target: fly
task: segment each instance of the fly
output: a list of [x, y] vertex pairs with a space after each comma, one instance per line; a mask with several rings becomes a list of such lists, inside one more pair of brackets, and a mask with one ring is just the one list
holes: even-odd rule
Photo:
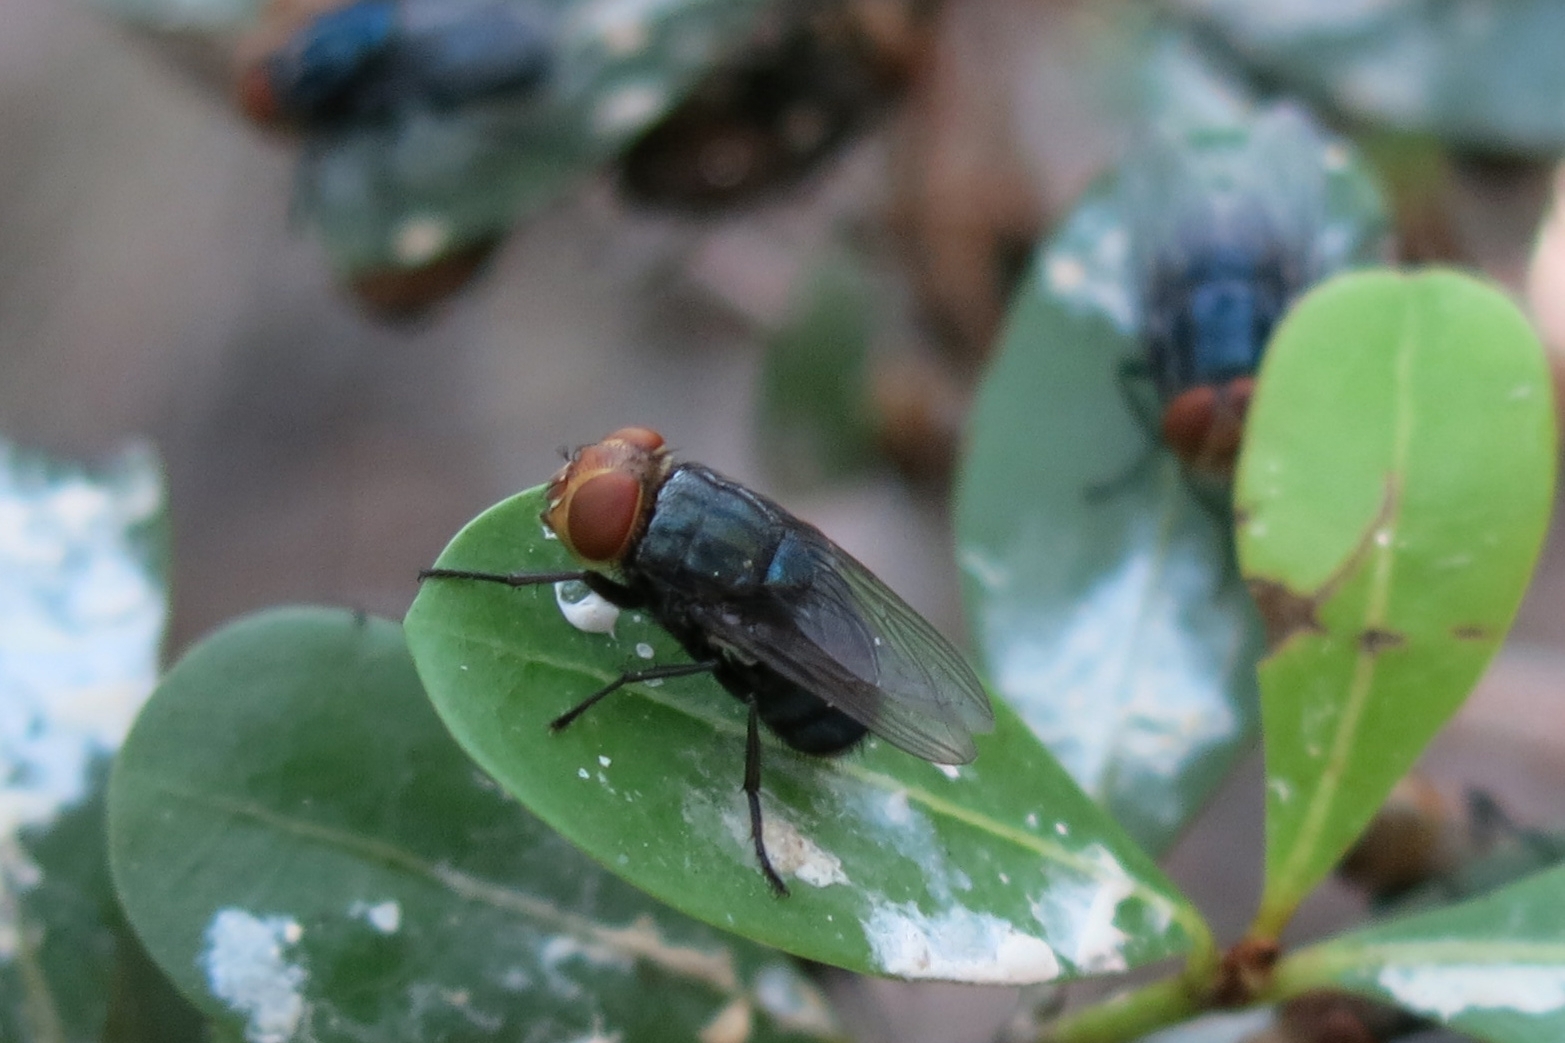
[[419, 578], [485, 581], [519, 587], [577, 579], [620, 609], [642, 609], [679, 641], [691, 660], [626, 672], [550, 722], [551, 731], [561, 731], [597, 702], [627, 684], [708, 673], [748, 709], [743, 790], [747, 799], [754, 850], [762, 873], [779, 897], [789, 892], [765, 850], [760, 799], [761, 725], [801, 753], [827, 757], [849, 751], [872, 732], [906, 752], [941, 765], [971, 762], [977, 754], [972, 735], [992, 730], [994, 718], [984, 688], [957, 650], [870, 571], [817, 530], [767, 498], [696, 463], [674, 463], [659, 433], [631, 426], [578, 450], [549, 485], [543, 521], [584, 569], [549, 573], [500, 574], [445, 568], [424, 569]]
[[538, 15], [510, 0], [356, 0], [319, 14], [292, 33], [280, 47], [244, 68], [238, 80], [240, 110], [260, 125], [308, 130], [390, 120], [417, 108], [445, 110], [499, 96], [524, 96], [541, 86], [552, 66], [552, 34]]
[[1126, 403], [1142, 427], [1174, 452], [1190, 473], [1225, 485], [1232, 477], [1255, 377], [1268, 339], [1293, 300], [1333, 266], [1324, 259], [1325, 176], [1321, 166], [1325, 143], [1317, 131], [1297, 112], [1281, 108], [1257, 120], [1248, 130], [1210, 129], [1177, 138], [1157, 136], [1125, 165], [1121, 191], [1132, 244], [1132, 278], [1140, 313], [1139, 332], [1143, 353], [1120, 364], [1119, 383]]

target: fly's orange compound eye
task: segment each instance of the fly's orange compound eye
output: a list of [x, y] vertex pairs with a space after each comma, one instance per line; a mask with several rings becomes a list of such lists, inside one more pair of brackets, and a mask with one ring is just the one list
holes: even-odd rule
[[239, 75], [236, 86], [236, 101], [241, 112], [256, 125], [274, 129], [282, 123], [284, 117], [273, 85], [269, 68], [265, 62], [256, 62], [245, 68]]
[[1198, 386], [1187, 390], [1175, 397], [1166, 407], [1162, 419], [1162, 431], [1165, 442], [1181, 457], [1188, 460], [1201, 456], [1212, 430], [1217, 406], [1217, 391], [1209, 386]]
[[1239, 377], [1230, 381], [1224, 388], [1224, 401], [1226, 408], [1241, 420], [1247, 411], [1254, 392], [1255, 382], [1254, 377]]
[[648, 428], [640, 427], [626, 427], [616, 431], [603, 440], [606, 442], [617, 442], [624, 443], [644, 452], [653, 453], [663, 448], [666, 442], [659, 433]]
[[668, 456], [662, 437], [648, 428], [628, 427], [616, 431], [599, 442], [580, 448], [552, 481], [547, 492], [549, 506], [543, 519], [574, 555], [591, 566], [618, 564], [627, 554], [645, 523], [652, 499], [669, 469]]
[[639, 519], [642, 494], [642, 485], [635, 476], [624, 471], [604, 471], [589, 477], [576, 486], [565, 505], [564, 531], [560, 533], [582, 559], [589, 562], [617, 561], [625, 551]]

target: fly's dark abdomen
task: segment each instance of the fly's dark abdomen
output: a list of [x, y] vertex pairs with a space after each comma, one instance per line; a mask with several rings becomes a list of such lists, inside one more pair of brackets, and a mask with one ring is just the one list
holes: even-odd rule
[[865, 725], [832, 706], [816, 695], [763, 666], [740, 664], [726, 661], [716, 672], [716, 677], [730, 692], [743, 700], [745, 691], [754, 693], [759, 715], [763, 723], [791, 748], [807, 754], [830, 755], [841, 753], [858, 744], [869, 732]]

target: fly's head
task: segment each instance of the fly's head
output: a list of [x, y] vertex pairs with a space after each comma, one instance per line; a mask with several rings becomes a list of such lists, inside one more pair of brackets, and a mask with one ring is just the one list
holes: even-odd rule
[[615, 572], [645, 531], [657, 494], [673, 465], [661, 434], [646, 428], [630, 427], [617, 430], [600, 441], [578, 449], [549, 484], [543, 521], [560, 539], [570, 553], [594, 571]]
[[1223, 483], [1231, 481], [1241, 443], [1244, 420], [1254, 388], [1254, 377], [1238, 376], [1226, 381], [1187, 388], [1168, 403], [1162, 417], [1162, 433], [1165, 442], [1193, 472]]

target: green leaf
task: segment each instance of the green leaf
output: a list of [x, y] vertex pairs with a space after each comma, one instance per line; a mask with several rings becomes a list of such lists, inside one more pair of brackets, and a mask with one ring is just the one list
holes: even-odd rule
[[849, 475], [865, 469], [875, 457], [871, 425], [865, 419], [869, 401], [867, 373], [872, 318], [871, 292], [866, 272], [856, 259], [839, 251], [812, 268], [795, 295], [783, 325], [769, 336], [760, 381], [760, 445], [770, 472], [789, 485], [802, 486]]
[[1270, 652], [1259, 668], [1267, 762], [1267, 879], [1258, 928], [1275, 932], [1302, 898], [1334, 865], [1432, 736], [1464, 700], [1507, 631], [1535, 563], [1551, 507], [1556, 442], [1552, 396], [1541, 347], [1523, 317], [1501, 293], [1467, 277], [1442, 270], [1407, 276], [1384, 271], [1339, 277], [1306, 296], [1280, 328], [1269, 349], [1249, 416], [1235, 499], [1246, 520], [1238, 530], [1241, 565], [1268, 621]]
[[1489, 1043], [1553, 1043], [1565, 1037], [1565, 869], [1556, 867], [1478, 899], [1407, 918], [1382, 923], [1297, 952], [1278, 966], [1277, 992], [1284, 997], [1328, 986], [1352, 991], [1417, 1012]]
[[539, 96], [494, 100], [448, 112], [410, 106], [393, 121], [335, 132], [314, 143], [302, 161], [295, 203], [299, 214], [319, 228], [334, 266], [347, 274], [420, 267], [503, 235], [512, 225], [552, 200], [572, 182], [613, 157], [665, 113], [752, 27], [766, 0], [675, 0], [653, 4], [589, 4], [568, 0], [508, 0], [550, 10], [555, 20], [555, 70]]
[[1407, 0], [1395, 4], [1323, 3], [1302, 6], [1257, 4], [1246, 0], [1176, 0], [1173, 6], [1185, 10], [1222, 35], [1240, 55], [1271, 80], [1324, 99], [1347, 113], [1407, 131], [1433, 134], [1449, 142], [1489, 150], [1523, 151], [1551, 157], [1565, 147], [1565, 67], [1559, 60], [1558, 40], [1565, 38], [1565, 9], [1553, 0], [1495, 0], [1474, 4], [1453, 4], [1443, 0]]
[[[1323, 140], [1295, 117], [1273, 112], [1242, 125], [1198, 127], [1131, 165], [1089, 192], [1043, 251], [1015, 301], [1000, 351], [979, 390], [957, 495], [956, 528], [968, 610], [985, 663], [998, 688], [1083, 787], [1153, 853], [1166, 849], [1254, 733], [1256, 697], [1253, 669], [1262, 641], [1251, 602], [1231, 563], [1230, 527], [1220, 493], [1199, 493], [1134, 417], [1118, 381], [1124, 363], [1142, 356], [1138, 253], [1154, 248], [1180, 215], [1155, 203], [1253, 184], [1295, 247], [1323, 271], [1364, 260], [1377, 252], [1384, 223], [1374, 191], [1347, 146]], [[1279, 194], [1291, 184], [1303, 195]]]
[[166, 613], [163, 540], [163, 486], [157, 462], [145, 448], [132, 448], [100, 470], [57, 463], [0, 442], [0, 809], [0, 1039], [59, 1043], [100, 1039], [108, 1015], [117, 950], [116, 922], [103, 838], [103, 781], [111, 758], [154, 682]]
[[[430, 696], [457, 739], [480, 764], [538, 815], [623, 878], [691, 915], [801, 956], [858, 971], [916, 978], [1017, 983], [1124, 969], [1181, 952], [1205, 934], [1198, 917], [1143, 854], [1083, 796], [1014, 716], [998, 705], [996, 732], [980, 738], [977, 762], [960, 768], [932, 766], [873, 739], [861, 751], [833, 759], [802, 756], [766, 739], [761, 788], [769, 850], [793, 892], [782, 900], [772, 894], [754, 862], [742, 785], [746, 724], [742, 704], [706, 676], [627, 686], [556, 735], [547, 723], [628, 669], [689, 660], [672, 638], [641, 613], [620, 614], [612, 632], [585, 632], [566, 620], [552, 588], [441, 580], [426, 582], [407, 617], [409, 643]], [[539, 487], [502, 502], [468, 525], [438, 559], [441, 567], [504, 572], [569, 570], [574, 564], [539, 522], [544, 493]]]
[[149, 951], [182, 989], [232, 1034], [251, 1040], [491, 1040], [547, 1031], [549, 1038], [683, 1038], [748, 1028], [756, 1041], [832, 1037], [836, 1031], [818, 994], [786, 960], [656, 906], [592, 865], [478, 773], [430, 711], [396, 624], [328, 609], [282, 609], [241, 620], [200, 643], [169, 672], [134, 727], [114, 771], [110, 794], [110, 839], [115, 880], [129, 915]]

